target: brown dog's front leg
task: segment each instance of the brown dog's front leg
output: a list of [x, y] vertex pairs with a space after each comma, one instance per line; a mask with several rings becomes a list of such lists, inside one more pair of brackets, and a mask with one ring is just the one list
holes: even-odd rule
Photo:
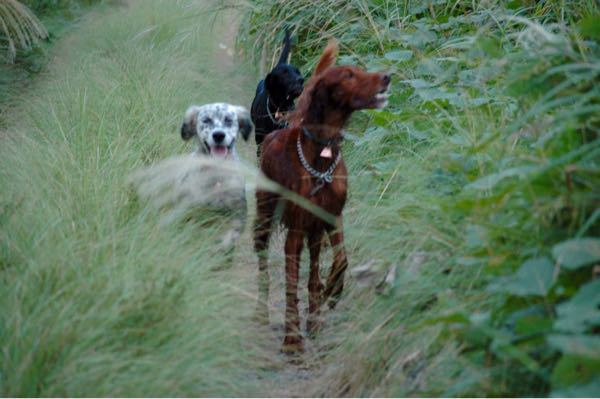
[[290, 354], [298, 353], [303, 351], [303, 339], [300, 330], [297, 289], [298, 288], [299, 268], [300, 255], [303, 245], [303, 233], [290, 230], [287, 236], [285, 246], [286, 263], [285, 267], [286, 279], [286, 304], [285, 327], [285, 336], [282, 348], [282, 352]]
[[322, 303], [323, 284], [322, 284], [319, 271], [319, 258], [322, 245], [322, 233], [309, 235], [308, 240], [310, 255], [310, 271], [308, 287], [309, 293], [309, 313], [307, 319], [307, 331], [309, 335], [314, 335], [319, 329], [321, 324], [319, 319], [320, 313], [320, 307]]
[[337, 225], [337, 229], [332, 231], [328, 232], [331, 245], [334, 252], [334, 259], [327, 281], [323, 297], [325, 301], [329, 300], [328, 304], [330, 308], [334, 308], [341, 295], [343, 290], [345, 269], [346, 271], [348, 264], [344, 246], [344, 239], [342, 227], [342, 221], [340, 216]]

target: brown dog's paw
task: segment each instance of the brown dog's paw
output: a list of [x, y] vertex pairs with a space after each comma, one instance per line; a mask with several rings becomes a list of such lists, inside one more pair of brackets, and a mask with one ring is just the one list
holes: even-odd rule
[[287, 355], [295, 355], [303, 353], [304, 349], [303, 338], [298, 335], [287, 335], [284, 339], [283, 346], [282, 344], [281, 352]]
[[321, 329], [323, 323], [322, 322], [319, 318], [315, 316], [311, 317], [309, 316], [306, 323], [306, 328], [309, 338], [314, 338], [316, 335]]

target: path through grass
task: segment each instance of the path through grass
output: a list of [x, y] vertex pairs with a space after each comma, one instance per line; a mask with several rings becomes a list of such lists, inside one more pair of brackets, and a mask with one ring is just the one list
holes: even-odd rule
[[[237, 20], [231, 15], [214, 16], [207, 1], [133, 1], [95, 9], [72, 34], [59, 41], [47, 73], [17, 99], [18, 105], [8, 121], [8, 128], [1, 132], [0, 161], [0, 320], [0, 393], [4, 396], [176, 396], [265, 395], [271, 384], [257, 377], [263, 367], [265, 377], [283, 364], [274, 351], [268, 352], [271, 329], [262, 340], [249, 319], [253, 309], [255, 259], [249, 254], [247, 237], [234, 269], [213, 273], [209, 269], [223, 261], [210, 245], [214, 231], [193, 226], [159, 226], [156, 215], [135, 201], [126, 184], [126, 177], [133, 169], [192, 149], [181, 142], [178, 131], [183, 114], [189, 104], [222, 101], [249, 106], [255, 83], [254, 70], [230, 61]], [[241, 145], [247, 158], [255, 151]]]

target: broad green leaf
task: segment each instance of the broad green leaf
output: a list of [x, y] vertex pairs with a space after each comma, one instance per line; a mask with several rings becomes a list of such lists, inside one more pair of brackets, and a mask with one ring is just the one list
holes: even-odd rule
[[563, 335], [555, 334], [548, 337], [549, 344], [562, 352], [566, 354], [577, 355], [600, 359], [600, 336], [582, 335]]
[[393, 72], [394, 71], [390, 71], [390, 65], [384, 63], [382, 59], [374, 55], [370, 55], [369, 58], [370, 60], [366, 65], [367, 70], [375, 72], [385, 71], [389, 72]]
[[525, 296], [532, 295], [545, 296], [552, 285], [553, 279], [554, 267], [551, 261], [547, 257], [527, 260], [514, 275], [498, 278], [487, 288], [491, 291], [498, 292], [504, 292], [518, 296]]
[[355, 55], [341, 55], [338, 60], [339, 64], [344, 65], [356, 65], [357, 63], [357, 59]]
[[385, 54], [384, 58], [388, 60], [401, 62], [403, 61], [407, 61], [411, 59], [414, 53], [410, 50], [394, 50], [396, 51], [391, 51]]
[[557, 398], [563, 398], [567, 397], [580, 398], [584, 397], [586, 398], [597, 397], [600, 390], [600, 378], [595, 378], [590, 382], [586, 384], [575, 385], [564, 388], [552, 390], [550, 397]]
[[578, 24], [579, 29], [582, 34], [592, 38], [598, 40], [600, 39], [600, 15], [596, 14], [597, 15], [591, 15], [581, 20]]
[[556, 365], [552, 373], [551, 382], [553, 390], [569, 387], [574, 385], [585, 384], [597, 378], [600, 373], [600, 359], [592, 359], [588, 357], [566, 354], [568, 355], [563, 355]]
[[487, 54], [494, 58], [502, 57], [503, 53], [501, 45], [497, 38], [488, 36], [489, 37], [479, 37], [477, 42], [480, 48]]
[[373, 140], [378, 140], [388, 132], [385, 128], [378, 126], [372, 126], [367, 128], [363, 136], [359, 136], [356, 140], [353, 140], [356, 146], [371, 142]]
[[466, 233], [465, 238], [466, 245], [471, 248], [480, 248], [485, 247], [488, 240], [487, 230], [484, 227], [475, 225], [467, 225], [465, 233]]
[[488, 175], [477, 180], [465, 186], [466, 189], [481, 190], [488, 190], [494, 188], [498, 183], [507, 178], [514, 177], [524, 178], [529, 175], [534, 171], [535, 171], [539, 168], [536, 166], [526, 165], [528, 166], [523, 166], [507, 169], [501, 172]]
[[600, 326], [600, 279], [597, 279], [582, 286], [576, 294], [569, 300], [557, 306], [557, 319], [554, 326], [555, 330], [560, 331], [576, 333], [582, 333], [594, 327]]
[[529, 315], [521, 318], [516, 321], [515, 326], [515, 332], [520, 335], [524, 335], [526, 336], [543, 333], [547, 333], [552, 330], [553, 320], [548, 317], [540, 315]]
[[417, 89], [428, 88], [432, 86], [431, 83], [424, 81], [426, 80], [420, 79], [411, 79], [407, 80], [403, 80], [400, 82], [404, 83], [407, 83], [415, 89]]
[[450, 101], [456, 100], [458, 98], [458, 94], [454, 92], [449, 92], [442, 88], [436, 87], [426, 88], [418, 89], [416, 93], [420, 96], [423, 101], [447, 100]]
[[600, 261], [600, 239], [596, 238], [588, 238], [584, 237], [563, 242], [554, 246], [552, 252], [555, 259], [565, 268], [572, 270]]

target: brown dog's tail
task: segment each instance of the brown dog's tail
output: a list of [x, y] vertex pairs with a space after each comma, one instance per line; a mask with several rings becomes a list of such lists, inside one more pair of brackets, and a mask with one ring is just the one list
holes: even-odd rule
[[302, 122], [304, 115], [308, 112], [308, 108], [310, 105], [314, 87], [324, 72], [335, 64], [338, 50], [338, 43], [336, 39], [330, 39], [328, 44], [322, 54], [314, 71], [313, 75], [305, 86], [303, 91], [297, 101], [295, 110], [289, 115], [288, 120], [292, 126], [299, 126]]

